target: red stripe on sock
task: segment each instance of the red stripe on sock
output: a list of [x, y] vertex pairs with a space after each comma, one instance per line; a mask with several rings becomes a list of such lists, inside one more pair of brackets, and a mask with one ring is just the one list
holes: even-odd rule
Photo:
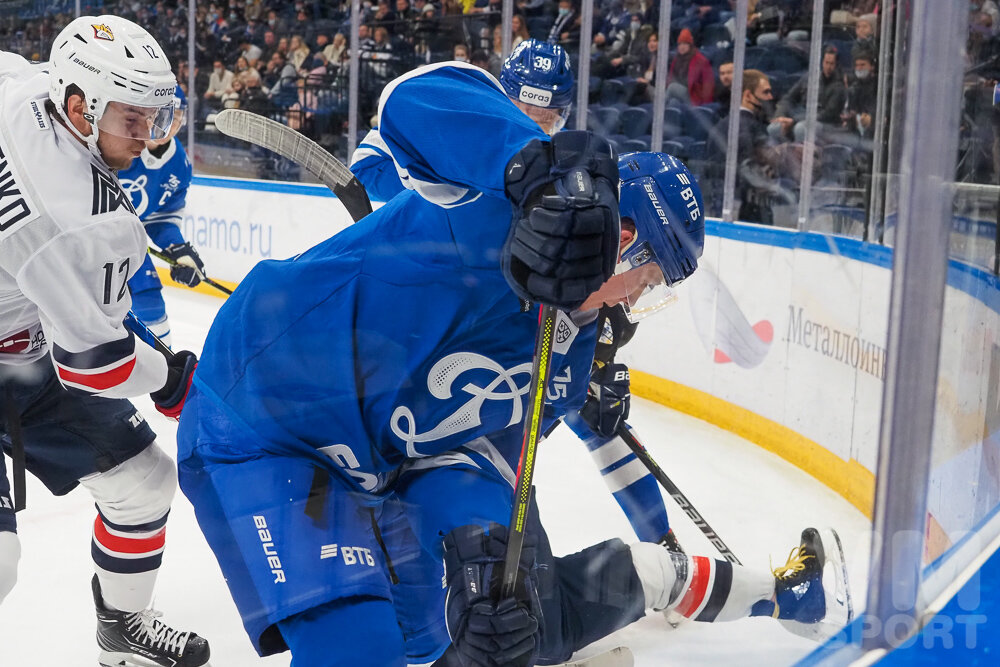
[[109, 551], [130, 554], [139, 554], [152, 552], [164, 548], [165, 544], [165, 527], [156, 532], [153, 536], [144, 538], [134, 538], [117, 536], [110, 533], [99, 516], [95, 519], [94, 530], [94, 539]]
[[692, 617], [701, 606], [705, 598], [711, 576], [712, 560], [706, 557], [695, 556], [691, 558], [693, 572], [690, 584], [684, 596], [675, 608], [678, 613], [686, 617]]
[[133, 356], [129, 361], [115, 368], [99, 373], [87, 374], [74, 372], [62, 366], [57, 367], [60, 379], [71, 383], [83, 385], [96, 391], [101, 391], [119, 385], [128, 379], [137, 361]]

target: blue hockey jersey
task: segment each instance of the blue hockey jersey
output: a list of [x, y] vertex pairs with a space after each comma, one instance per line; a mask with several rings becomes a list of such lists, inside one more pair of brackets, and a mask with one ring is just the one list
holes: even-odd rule
[[184, 243], [180, 228], [188, 189], [192, 179], [192, 166], [180, 141], [175, 137], [162, 155], [158, 157], [145, 150], [128, 169], [119, 171], [118, 178], [124, 191], [128, 194], [139, 218], [143, 221], [147, 234], [160, 249], [175, 243]]
[[[375, 503], [402, 463], [457, 449], [483, 436], [511, 466], [518, 458], [538, 316], [537, 307], [526, 313], [501, 274], [499, 257], [511, 223], [511, 205], [503, 193], [504, 167], [518, 150], [533, 139], [548, 140], [535, 123], [512, 104], [492, 76], [476, 68], [447, 65], [421, 69], [390, 84], [380, 102], [381, 137], [409, 188], [356, 224], [292, 260], [260, 262], [221, 309], [209, 333], [195, 378], [198, 419], [180, 419], [178, 460], [183, 460], [201, 443], [237, 443], [243, 457], [256, 452], [307, 457], [332, 470], [352, 490], [370, 492]], [[584, 401], [597, 333], [592, 312], [575, 318], [560, 313], [548, 393], [547, 422], [578, 408]], [[475, 156], [448, 147], [476, 146]]]

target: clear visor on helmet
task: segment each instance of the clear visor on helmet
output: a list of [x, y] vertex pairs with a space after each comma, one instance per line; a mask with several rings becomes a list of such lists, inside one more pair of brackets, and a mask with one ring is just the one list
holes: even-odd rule
[[543, 107], [534, 105], [524, 102], [519, 102], [518, 106], [543, 129], [546, 134], [553, 136], [563, 128], [571, 112], [572, 105], [565, 107]]
[[616, 268], [615, 275], [620, 278], [624, 295], [622, 303], [630, 321], [635, 323], [657, 312], [674, 303], [678, 299], [675, 290], [669, 286], [658, 264], [651, 260], [636, 266], [630, 261], [621, 261]]
[[142, 107], [120, 102], [113, 101], [108, 103], [106, 108], [97, 125], [100, 132], [124, 138], [144, 141], [162, 139], [168, 136], [173, 121], [174, 111], [174, 106], [172, 101], [162, 106], [156, 107]]

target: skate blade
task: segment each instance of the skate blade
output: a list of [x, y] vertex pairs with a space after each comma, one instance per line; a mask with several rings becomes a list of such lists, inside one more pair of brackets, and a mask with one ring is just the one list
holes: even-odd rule
[[[164, 667], [163, 664], [141, 656], [131, 653], [111, 652], [102, 650], [99, 656], [98, 662], [101, 667]], [[210, 662], [205, 662], [201, 667], [211, 667]]]
[[783, 627], [793, 634], [819, 642], [825, 641], [839, 633], [854, 617], [853, 601], [850, 588], [843, 546], [838, 534], [833, 528], [827, 528], [818, 530], [825, 554], [823, 569], [823, 582], [827, 605], [825, 618], [815, 623], [805, 623], [789, 620], [780, 621]]

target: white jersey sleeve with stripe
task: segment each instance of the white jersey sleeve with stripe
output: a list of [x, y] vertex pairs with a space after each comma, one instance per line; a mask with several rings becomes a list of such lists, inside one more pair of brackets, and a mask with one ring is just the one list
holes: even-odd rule
[[140, 267], [146, 248], [144, 230], [114, 175], [45, 110], [49, 75], [30, 72], [26, 75], [0, 80], [0, 307], [0, 364], [27, 364], [50, 351], [61, 382], [68, 387], [108, 397], [126, 397], [156, 391], [164, 385], [167, 375], [164, 357], [134, 337], [121, 323], [132, 304], [125, 282]]

